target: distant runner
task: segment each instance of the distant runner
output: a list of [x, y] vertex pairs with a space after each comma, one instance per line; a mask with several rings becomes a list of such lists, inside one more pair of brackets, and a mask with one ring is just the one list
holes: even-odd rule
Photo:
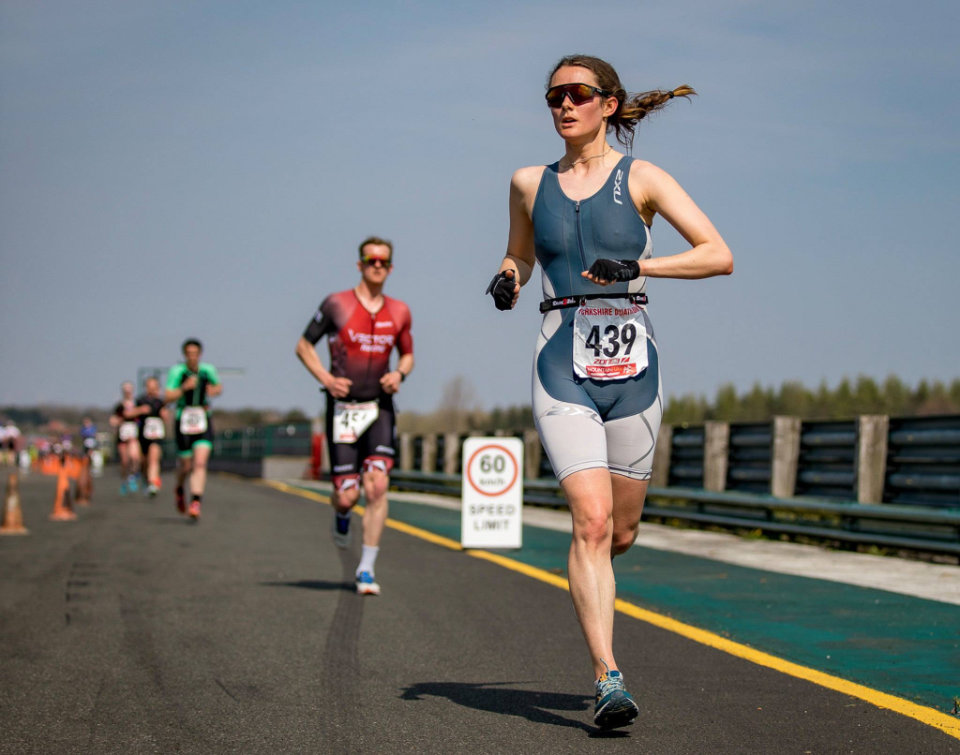
[[127, 414], [135, 408], [134, 389], [133, 383], [129, 381], [121, 383], [122, 399], [115, 407], [109, 421], [112, 427], [116, 428], [116, 437], [115, 442], [121, 467], [121, 475], [123, 479], [120, 490], [121, 494], [137, 491], [141, 460], [140, 449], [138, 439], [138, 427], [135, 416]]
[[[203, 346], [197, 339], [189, 339], [181, 345], [185, 361], [173, 366], [168, 373], [165, 395], [165, 402], [176, 402], [175, 431], [179, 460], [175, 493], [177, 509], [182, 513], [186, 513], [195, 521], [199, 519], [201, 512], [201, 502], [205, 487], [207, 466], [213, 443], [213, 431], [208, 404], [209, 399], [221, 395], [222, 387], [215, 366], [200, 361]], [[188, 508], [185, 501], [184, 483], [189, 476], [191, 500]]]
[[97, 438], [97, 428], [91, 417], [84, 417], [79, 432], [84, 452], [89, 457], [94, 451], [98, 449], [99, 445]]
[[[361, 560], [356, 570], [357, 593], [378, 595], [381, 589], [375, 579], [375, 563], [388, 510], [387, 491], [395, 454], [395, 411], [392, 398], [414, 367], [411, 315], [407, 304], [384, 295], [381, 290], [392, 269], [392, 243], [372, 236], [359, 245], [361, 282], [353, 289], [332, 294], [323, 301], [298, 342], [295, 353], [327, 393], [326, 430], [330, 451], [333, 480], [333, 540], [341, 549], [349, 546], [351, 534], [351, 510], [359, 499], [361, 481], [367, 504], [363, 518], [363, 544]], [[327, 335], [331, 369], [325, 369], [314, 347], [322, 337]], [[400, 355], [396, 367], [391, 370], [389, 364], [394, 347]]]
[[161, 394], [159, 380], [155, 377], [148, 377], [144, 382], [145, 393], [137, 398], [135, 410], [127, 413], [136, 417], [138, 424], [138, 439], [143, 460], [146, 468], [147, 490], [150, 497], [156, 497], [161, 485], [160, 468], [163, 441], [166, 435], [166, 427], [168, 415], [163, 394]]

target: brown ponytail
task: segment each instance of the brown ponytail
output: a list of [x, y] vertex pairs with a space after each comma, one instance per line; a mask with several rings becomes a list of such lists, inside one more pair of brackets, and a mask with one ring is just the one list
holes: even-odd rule
[[555, 72], [563, 67], [582, 67], [594, 72], [599, 88], [609, 92], [618, 102], [617, 110], [608, 119], [607, 130], [614, 130], [618, 141], [626, 147], [631, 148], [638, 122], [646, 116], [663, 108], [675, 97], [688, 97], [697, 93], [688, 85], [682, 85], [671, 90], [654, 90], [635, 94], [631, 96], [625, 91], [615, 70], [610, 64], [599, 58], [579, 54], [564, 57], [555, 65], [548, 76], [547, 88]]

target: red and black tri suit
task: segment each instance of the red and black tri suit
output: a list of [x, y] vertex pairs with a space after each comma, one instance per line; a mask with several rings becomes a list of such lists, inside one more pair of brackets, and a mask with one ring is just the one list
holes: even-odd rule
[[[327, 393], [326, 431], [330, 449], [333, 482], [340, 490], [345, 483], [356, 484], [362, 465], [379, 466], [389, 473], [396, 455], [395, 414], [392, 395], [383, 392], [379, 379], [390, 370], [390, 357], [395, 347], [400, 356], [413, 353], [410, 310], [402, 301], [385, 296], [379, 310], [370, 313], [363, 305], [353, 289], [332, 294], [323, 301], [303, 333], [304, 339], [315, 345], [323, 336], [327, 336], [330, 355], [330, 372], [335, 377], [347, 377], [352, 383], [348, 397], [335, 399]], [[363, 402], [376, 401], [379, 409], [378, 418], [352, 443], [334, 443], [333, 421], [337, 401], [342, 402]]]

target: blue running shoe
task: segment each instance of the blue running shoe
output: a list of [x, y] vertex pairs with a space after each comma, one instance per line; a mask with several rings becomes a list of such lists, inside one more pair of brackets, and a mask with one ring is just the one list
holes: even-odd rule
[[138, 483], [138, 479], [136, 475], [131, 475], [128, 479], [128, 489], [132, 492], [136, 492], [139, 486]]
[[351, 516], [349, 512], [343, 516], [335, 512], [333, 523], [332, 533], [334, 542], [337, 547], [344, 549], [349, 548], [351, 541]]
[[378, 584], [374, 579], [373, 575], [369, 572], [364, 571], [357, 575], [356, 580], [356, 590], [358, 594], [365, 595], [380, 595], [380, 588]]
[[596, 701], [594, 719], [594, 724], [602, 729], [611, 729], [630, 725], [635, 720], [639, 713], [639, 709], [629, 692], [625, 689], [622, 675], [618, 670], [607, 671], [596, 681]]

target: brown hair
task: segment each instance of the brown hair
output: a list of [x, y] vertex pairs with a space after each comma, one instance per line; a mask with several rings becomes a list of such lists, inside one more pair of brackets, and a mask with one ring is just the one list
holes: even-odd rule
[[682, 85], [671, 90], [654, 90], [630, 95], [625, 91], [617, 73], [611, 65], [600, 58], [579, 54], [562, 57], [553, 68], [547, 78], [548, 89], [554, 74], [562, 67], [582, 67], [588, 69], [595, 75], [599, 88], [608, 92], [618, 100], [617, 110], [608, 119], [607, 130], [615, 130], [617, 140], [626, 147], [631, 148], [635, 130], [640, 120], [648, 115], [665, 107], [668, 102], [676, 97], [688, 97], [697, 93], [688, 85]]
[[364, 255], [363, 250], [364, 246], [370, 244], [387, 246], [390, 252], [390, 259], [392, 262], [393, 250], [393, 246], [391, 241], [375, 236], [371, 236], [362, 241], [359, 246], [359, 257], [362, 259]]

